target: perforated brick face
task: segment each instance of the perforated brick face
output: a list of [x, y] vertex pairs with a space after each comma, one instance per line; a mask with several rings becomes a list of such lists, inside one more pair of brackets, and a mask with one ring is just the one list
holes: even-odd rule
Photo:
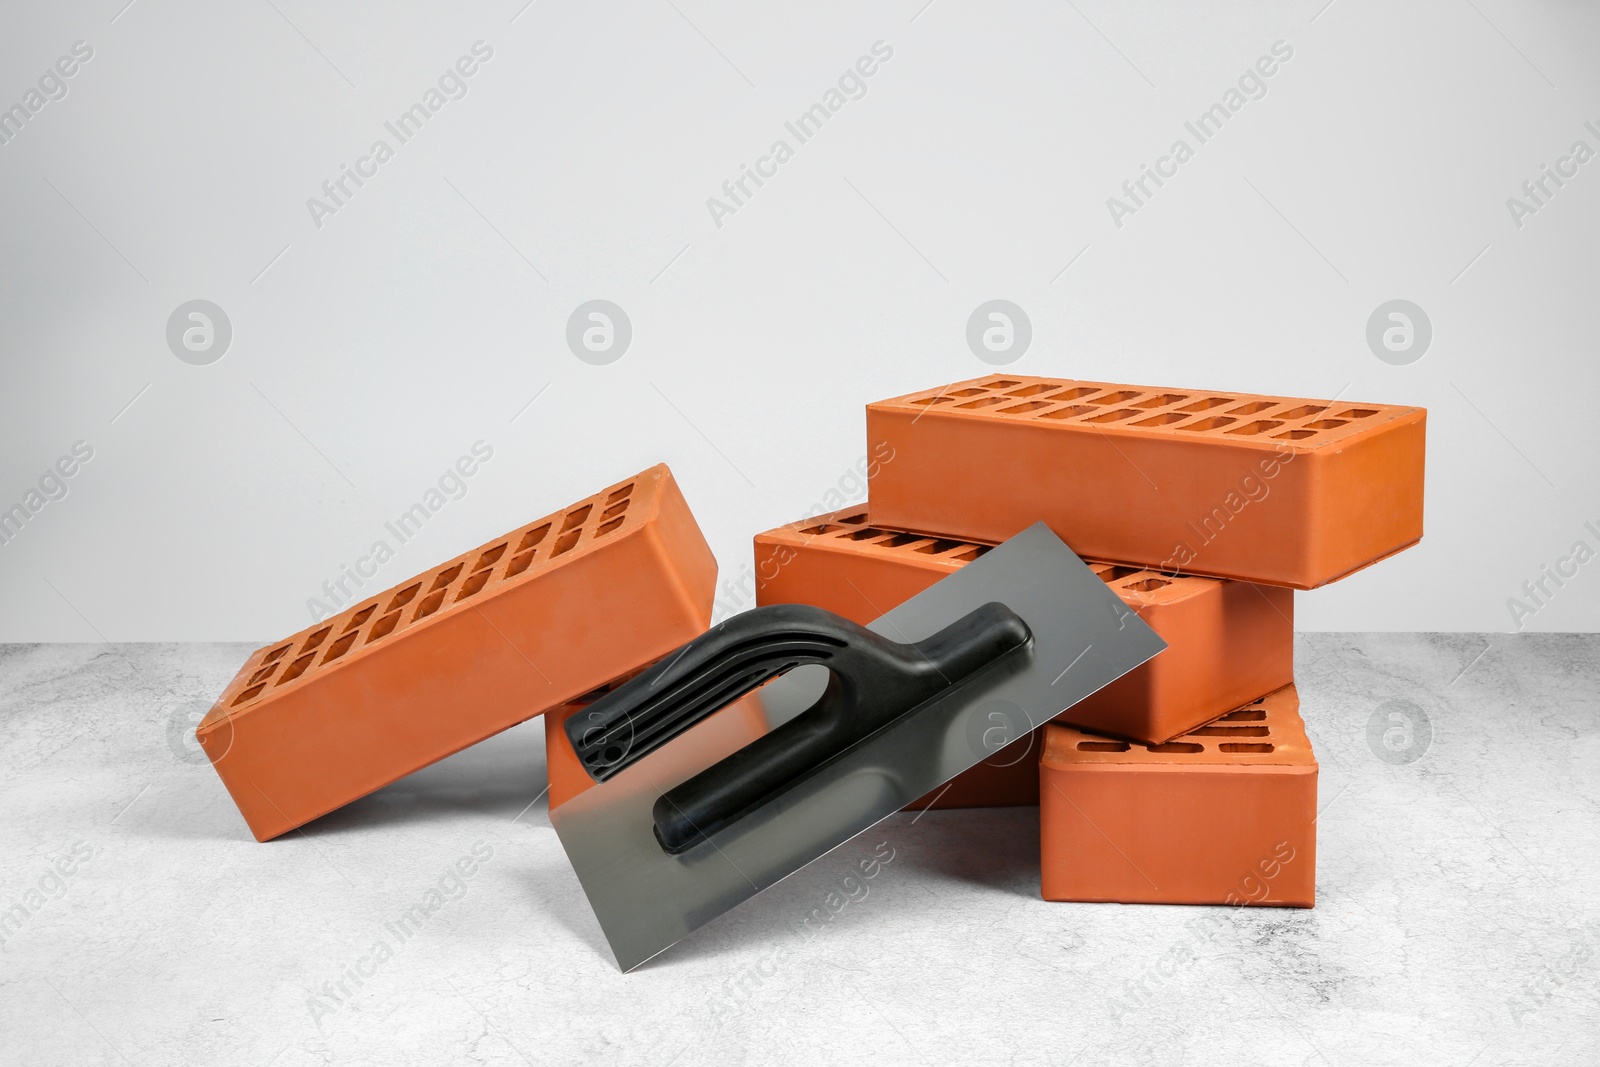
[[1297, 691], [1290, 684], [1169, 741], [1160, 744], [1125, 740], [1065, 724], [1055, 724], [1051, 729], [1044, 758], [1060, 764], [1139, 765], [1177, 767], [1195, 765], [1250, 766], [1287, 765], [1315, 766], [1315, 762], [1299, 711]]
[[1317, 765], [1300, 716], [1298, 694], [1291, 684], [1163, 745], [1134, 743], [1059, 724], [1047, 725], [1040, 774], [1042, 894], [1050, 900], [1153, 903], [1313, 906], [1315, 895]]
[[1421, 537], [1426, 412], [1415, 407], [996, 375], [868, 405], [868, 449], [878, 460], [871, 477], [869, 520], [881, 528], [994, 544], [1042, 519], [1084, 557], [1112, 559], [1173, 574], [1203, 574], [1306, 589], [1324, 584], [1414, 543]]
[[632, 479], [490, 542], [355, 605], [326, 621], [255, 653], [206, 719], [275, 698], [282, 689], [314, 685], [328, 669], [336, 669], [346, 657], [379, 643], [402, 644], [421, 623], [449, 618], [475, 597], [492, 598], [509, 584], [527, 583], [565, 557], [579, 559], [606, 538], [626, 530], [636, 481]]
[[668, 469], [662, 464], [473, 549], [252, 655], [199, 726], [197, 737], [257, 837], [265, 841], [419, 768], [631, 671], [688, 641], [708, 627], [716, 564]]
[[995, 377], [930, 390], [883, 403], [885, 407], [900, 404], [917, 409], [932, 409], [1007, 420], [1039, 420], [1141, 433], [1186, 434], [1239, 439], [1254, 438], [1290, 442], [1297, 449], [1319, 449], [1420, 409], [1390, 405], [1345, 403], [1237, 393], [1175, 390], [1061, 379]]

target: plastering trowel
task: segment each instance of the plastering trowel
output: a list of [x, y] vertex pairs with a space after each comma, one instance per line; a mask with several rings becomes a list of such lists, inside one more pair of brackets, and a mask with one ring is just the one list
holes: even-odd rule
[[[992, 755], [998, 745], [1036, 728], [1164, 649], [1165, 643], [1041, 522], [863, 627], [821, 609], [793, 604], [755, 608], [717, 625], [571, 718], [564, 727], [583, 766], [598, 784], [551, 811], [551, 818], [621, 968], [629, 971], [692, 932]], [[766, 727], [739, 732], [694, 730], [695, 725], [740, 699], [759, 702]]]

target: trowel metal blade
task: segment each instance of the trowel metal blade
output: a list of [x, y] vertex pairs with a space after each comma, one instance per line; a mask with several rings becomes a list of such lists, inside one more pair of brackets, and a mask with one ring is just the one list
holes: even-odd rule
[[1034, 637], [1027, 654], [1011, 656], [885, 728], [770, 802], [679, 855], [666, 854], [653, 833], [652, 806], [660, 795], [809, 708], [822, 692], [829, 672], [817, 664], [800, 667], [741, 699], [628, 768], [551, 810], [551, 819], [622, 971], [631, 970], [699, 928], [992, 755], [996, 728], [1009, 738], [1021, 737], [1155, 655], [1167, 646], [1042, 522], [1020, 533], [867, 625], [897, 643], [919, 642], [989, 601], [1000, 601], [1024, 618]]

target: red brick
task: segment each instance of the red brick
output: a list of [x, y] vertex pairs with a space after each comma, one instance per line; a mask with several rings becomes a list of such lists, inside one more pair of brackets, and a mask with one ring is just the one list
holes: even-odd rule
[[1042, 895], [1049, 900], [1179, 904], [1254, 904], [1308, 907], [1314, 906], [1318, 767], [1300, 717], [1298, 693], [1291, 684], [1172, 742], [1155, 746], [1119, 741], [1064, 725], [1047, 725], [1040, 774]]
[[654, 660], [703, 631], [709, 625], [716, 563], [667, 466], [659, 465], [362, 601], [327, 621], [254, 652], [199, 726], [197, 737], [257, 839], [268, 840], [410, 773]]
[[1318, 401], [1220, 391], [1157, 388], [1057, 379], [993, 375], [868, 405], [868, 449], [878, 460], [870, 476], [870, 521], [887, 528], [996, 544], [1041, 519], [1084, 558], [1112, 559], [1168, 572], [1194, 573], [1297, 588], [1318, 587], [1417, 542], [1422, 536], [1426, 412], [1421, 408], [1343, 401]]

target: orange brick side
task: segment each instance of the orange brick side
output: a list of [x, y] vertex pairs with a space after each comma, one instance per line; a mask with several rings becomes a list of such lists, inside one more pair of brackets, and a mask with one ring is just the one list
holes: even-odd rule
[[1421, 408], [999, 375], [989, 376], [868, 405], [868, 449], [881, 458], [870, 478], [870, 521], [883, 527], [995, 544], [1042, 519], [1080, 555], [1131, 563], [1170, 573], [1202, 574], [1305, 589], [1320, 586], [1413, 544], [1422, 537], [1426, 411]]
[[1063, 725], [1047, 725], [1040, 774], [1042, 895], [1049, 900], [1094, 902], [1314, 906], [1318, 767], [1301, 721], [1297, 691], [1289, 685], [1175, 741], [1155, 746], [1122, 742]]
[[692, 638], [708, 626], [715, 581], [715, 561], [666, 465], [660, 465], [414, 577], [319, 624], [253, 654], [201, 723], [196, 735], [256, 838], [266, 841], [410, 773], [639, 667]]

